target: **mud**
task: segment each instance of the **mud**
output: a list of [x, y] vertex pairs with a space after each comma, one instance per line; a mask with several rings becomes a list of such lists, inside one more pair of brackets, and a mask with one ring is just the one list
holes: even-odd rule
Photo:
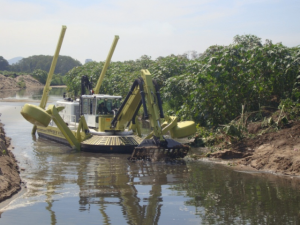
[[[239, 167], [243, 166], [260, 171], [268, 172], [286, 175], [291, 175], [300, 176], [300, 121], [295, 122], [291, 122], [281, 129], [275, 132], [267, 133], [261, 135], [257, 135], [253, 138], [246, 138], [230, 146], [229, 148], [210, 154], [210, 158], [231, 159], [236, 159], [235, 164]], [[253, 130], [260, 131], [259, 127], [254, 128], [252, 127]]]
[[21, 190], [21, 180], [19, 174], [19, 169], [15, 158], [10, 148], [9, 149], [10, 143], [10, 138], [6, 137], [4, 131], [3, 124], [0, 123], [0, 202], [1, 202], [9, 198], [20, 190]]

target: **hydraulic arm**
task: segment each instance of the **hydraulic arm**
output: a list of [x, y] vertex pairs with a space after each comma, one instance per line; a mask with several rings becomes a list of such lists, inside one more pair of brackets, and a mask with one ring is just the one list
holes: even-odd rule
[[[150, 138], [153, 136], [157, 139], [162, 142], [165, 140], [163, 136], [166, 132], [170, 131], [172, 138], [180, 138], [189, 136], [195, 133], [196, 130], [195, 123], [192, 121], [177, 122], [177, 117], [165, 117], [163, 112], [159, 89], [159, 88], [155, 80], [152, 80], [150, 72], [147, 70], [141, 70], [141, 77], [135, 80], [129, 92], [123, 102], [115, 117], [111, 123], [111, 127], [115, 129], [116, 131], [120, 130], [124, 130], [125, 128], [130, 122], [135, 123], [135, 118], [141, 106], [143, 106], [144, 118], [149, 120], [153, 132], [146, 137]], [[167, 120], [162, 124], [163, 119]]]
[[[136, 147], [131, 157], [132, 158], [146, 158], [150, 157], [152, 158], [154, 150], [158, 150], [169, 157], [183, 157], [187, 152], [189, 148], [171, 139], [166, 139], [163, 135], [169, 131], [173, 139], [174, 138], [180, 138], [190, 136], [196, 132], [196, 127], [194, 121], [177, 122], [177, 117], [166, 117], [166, 121], [162, 123], [163, 119], [165, 119], [164, 115], [158, 86], [154, 80], [152, 80], [150, 72], [147, 70], [141, 70], [141, 77], [135, 80], [128, 94], [124, 100], [123, 103], [111, 123], [111, 127], [117, 131], [119, 130], [123, 130], [131, 121], [134, 125], [136, 121], [136, 116], [141, 106], [143, 106], [144, 118], [149, 120], [152, 131], [140, 145]], [[154, 139], [146, 139], [152, 137]]]
[[161, 119], [164, 119], [161, 103], [159, 92], [158, 88], [155, 88], [154, 83], [148, 70], [142, 70], [142, 77], [135, 80], [129, 92], [119, 110], [117, 114], [111, 123], [112, 128], [115, 128], [115, 130], [124, 130], [125, 128], [130, 122], [135, 123], [135, 118], [141, 106], [143, 106], [144, 114], [144, 118], [149, 120], [153, 129], [154, 135], [156, 137], [161, 141], [165, 141], [162, 134], [161, 123]]
[[[62, 44], [67, 27], [66, 26], [62, 26], [61, 32], [54, 55], [51, 65], [48, 75], [47, 79], [43, 92], [42, 98], [40, 103], [40, 107], [43, 109], [45, 109], [47, 103], [49, 92], [51, 89], [50, 85], [51, 83], [52, 78], [56, 65], [59, 54]], [[35, 135], [36, 131], [36, 126], [35, 124], [32, 130], [32, 135]]]

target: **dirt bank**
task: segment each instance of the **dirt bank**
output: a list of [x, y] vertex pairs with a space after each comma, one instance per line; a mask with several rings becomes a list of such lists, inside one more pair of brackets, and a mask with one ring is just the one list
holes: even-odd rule
[[[249, 167], [251, 169], [287, 175], [300, 175], [300, 121], [292, 121], [278, 131], [260, 135], [256, 135], [252, 138], [245, 138], [238, 142], [229, 146], [225, 149], [220, 151], [214, 152], [209, 155], [210, 158], [231, 159], [238, 159], [235, 163], [238, 167], [243, 166]], [[260, 124], [257, 124], [257, 131], [260, 127]]]
[[28, 88], [39, 88], [44, 86], [44, 85], [40, 83], [40, 82], [33, 78], [29, 75], [25, 75], [17, 76], [16, 78], [8, 77], [3, 76], [5, 75], [0, 74], [0, 90], [8, 90], [21, 89], [22, 87], [22, 83], [25, 83], [25, 87]]
[[10, 144], [10, 138], [6, 137], [2, 123], [0, 123], [0, 202], [11, 197], [14, 194], [18, 192], [21, 188], [21, 180], [19, 174], [18, 167], [17, 163], [13, 154], [8, 148]]

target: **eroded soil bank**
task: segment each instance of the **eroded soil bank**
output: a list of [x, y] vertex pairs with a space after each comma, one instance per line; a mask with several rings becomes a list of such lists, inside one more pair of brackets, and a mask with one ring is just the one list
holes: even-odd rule
[[4, 200], [9, 198], [14, 194], [18, 192], [21, 188], [21, 180], [19, 174], [19, 169], [17, 163], [13, 154], [9, 148], [10, 144], [10, 138], [6, 137], [2, 123], [0, 123], [0, 202], [4, 201]]
[[[223, 150], [211, 153], [209, 156], [210, 158], [231, 159], [239, 159], [233, 164], [238, 167], [242, 166], [261, 171], [287, 175], [293, 175], [300, 176], [300, 121], [291, 122], [277, 132], [268, 133], [256, 136], [252, 138], [246, 138], [238, 142]], [[259, 123], [257, 128], [259, 130]]]

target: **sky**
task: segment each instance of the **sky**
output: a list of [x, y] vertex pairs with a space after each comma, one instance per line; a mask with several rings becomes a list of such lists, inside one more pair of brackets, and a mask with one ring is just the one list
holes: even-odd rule
[[292, 47], [300, 45], [300, 0], [150, 0], [59, 0], [0, 0], [0, 55], [7, 60], [16, 57], [28, 57], [34, 55], [54, 55], [62, 25], [66, 24], [67, 28], [60, 54], [73, 57], [83, 63], [88, 59], [96, 61], [105, 61], [115, 34], [120, 36], [112, 61], [136, 60], [143, 55], [147, 55], [154, 59], [160, 56], [177, 55], [191, 51], [204, 52], [210, 45], [228, 45], [232, 43], [235, 35], [251, 34], [260, 37], [264, 43], [265, 39], [271, 39], [275, 43], [282, 42], [285, 46]]

